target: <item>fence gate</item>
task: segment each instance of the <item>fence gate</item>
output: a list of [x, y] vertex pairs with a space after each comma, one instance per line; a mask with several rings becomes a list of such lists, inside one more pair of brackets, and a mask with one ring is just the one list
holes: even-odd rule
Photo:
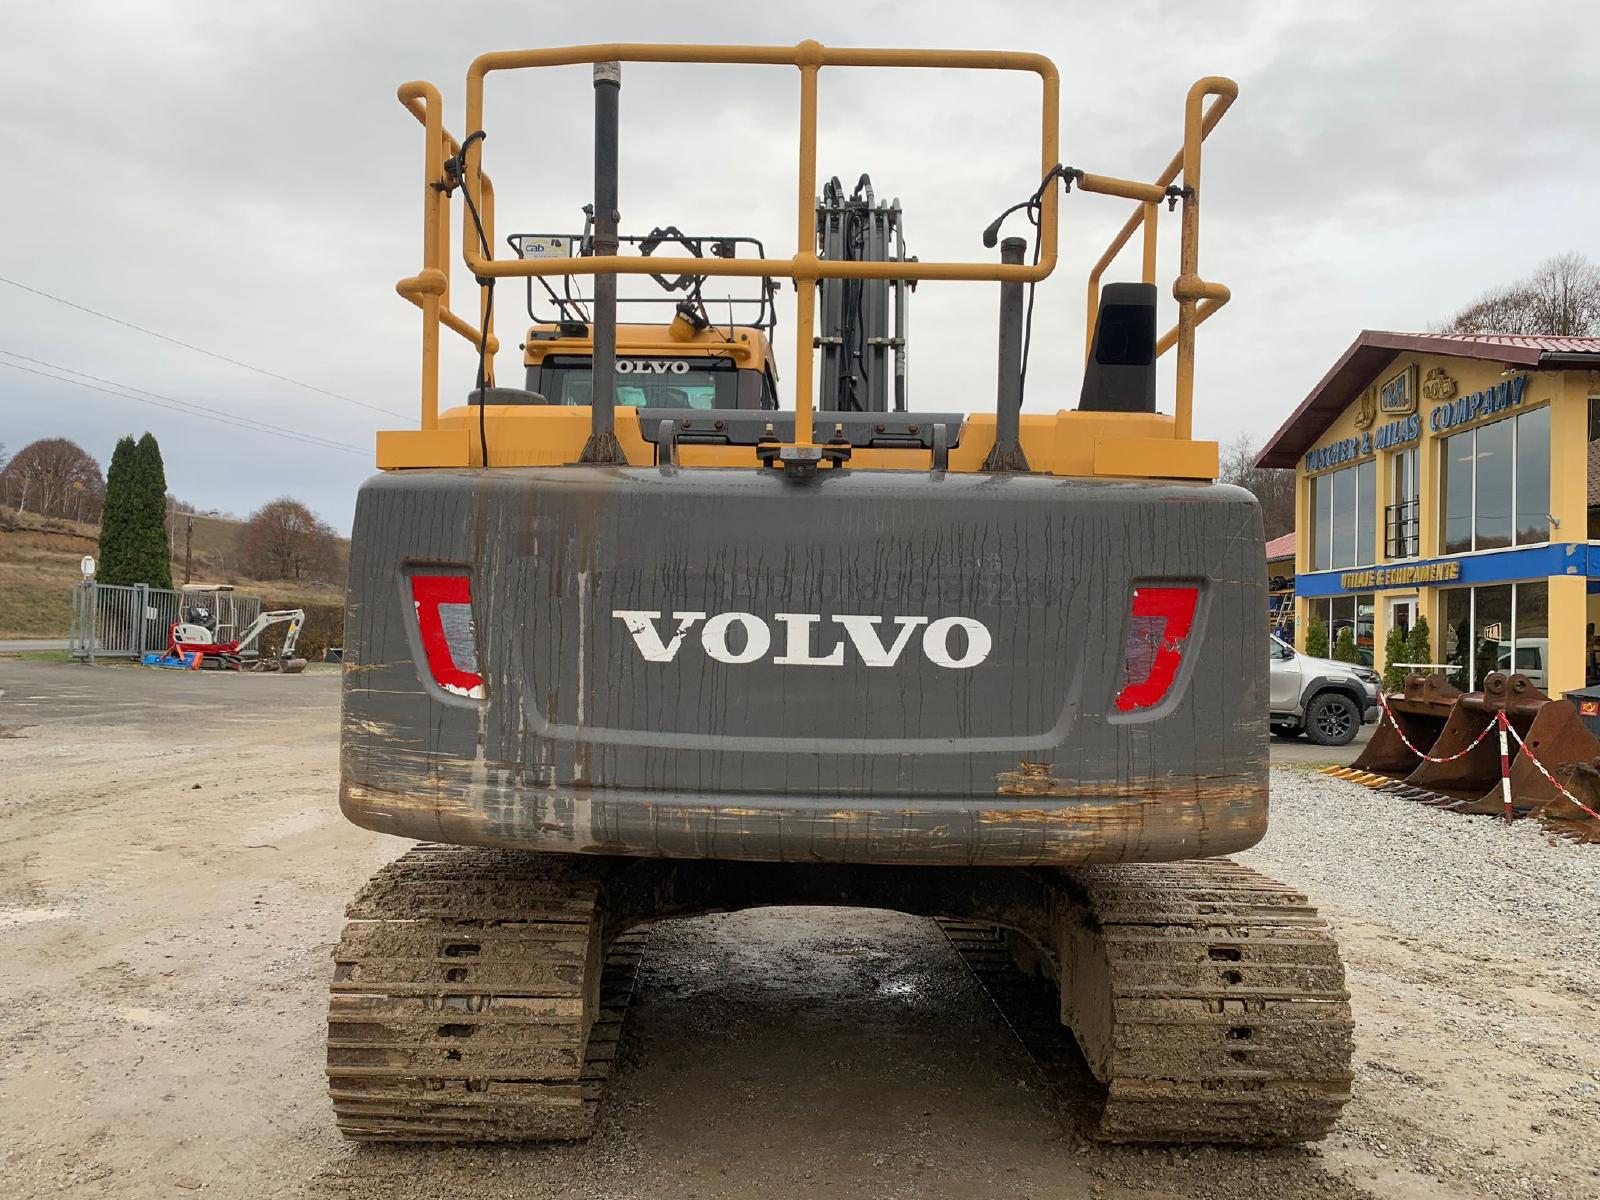
[[[171, 624], [179, 621], [184, 597], [180, 591], [138, 585], [111, 585], [88, 580], [73, 585], [71, 595], [70, 657], [92, 662], [101, 656], [139, 659], [145, 654], [167, 649]], [[261, 605], [259, 597], [233, 594], [236, 619], [234, 636], [258, 616]]]

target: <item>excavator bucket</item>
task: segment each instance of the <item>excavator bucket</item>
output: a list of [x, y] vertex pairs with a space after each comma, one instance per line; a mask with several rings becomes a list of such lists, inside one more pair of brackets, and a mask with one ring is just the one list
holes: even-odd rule
[[1418, 672], [1407, 676], [1403, 691], [1385, 698], [1389, 715], [1382, 719], [1362, 752], [1351, 765], [1351, 770], [1402, 779], [1416, 769], [1420, 760], [1405, 742], [1426, 753], [1438, 739], [1448, 720], [1453, 706], [1462, 693], [1441, 673], [1425, 674]]
[[1600, 811], [1600, 757], [1574, 762], [1565, 767], [1551, 766], [1551, 771], [1578, 803], [1564, 797], [1546, 782], [1552, 797], [1538, 807], [1535, 814], [1542, 824], [1564, 838], [1587, 843], [1600, 843], [1600, 821], [1593, 814]]
[[1490, 729], [1504, 710], [1513, 728], [1526, 740], [1539, 711], [1552, 701], [1524, 675], [1495, 672], [1485, 677], [1483, 690], [1459, 696], [1439, 736], [1428, 753], [1431, 758], [1449, 761], [1423, 761], [1403, 780], [1407, 785], [1439, 794], [1455, 802], [1446, 805], [1456, 812], [1501, 812], [1502, 802], [1500, 795], [1501, 763], [1498, 737]]
[[[1541, 812], [1553, 805], [1559, 810], [1583, 819], [1583, 811], [1562, 798], [1556, 785], [1535, 765], [1534, 758], [1571, 790], [1564, 777], [1600, 756], [1600, 741], [1583, 723], [1570, 700], [1547, 700], [1536, 713], [1528, 730], [1523, 734], [1525, 746], [1516, 750], [1510, 769], [1511, 789], [1515, 805]], [[1499, 788], [1497, 783], [1492, 794], [1498, 804]], [[1600, 809], [1600, 805], [1590, 804], [1591, 808]]]
[[292, 657], [281, 660], [281, 672], [285, 674], [295, 674], [303, 672], [308, 664], [306, 658]]

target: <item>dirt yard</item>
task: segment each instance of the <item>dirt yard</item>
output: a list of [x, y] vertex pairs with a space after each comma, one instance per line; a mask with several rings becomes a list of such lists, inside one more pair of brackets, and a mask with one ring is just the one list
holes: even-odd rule
[[229, 677], [0, 661], [0, 1129], [0, 1195], [147, 1197], [607, 1196], [620, 1197], [1273, 1197], [1592, 1197], [1600, 1193], [1600, 848], [1553, 844], [1536, 830], [1432, 813], [1297, 769], [1276, 770], [1273, 834], [1246, 861], [1308, 891], [1332, 919], [1344, 944], [1358, 1023], [1356, 1096], [1334, 1136], [1318, 1148], [1271, 1153], [1134, 1151], [1090, 1147], [1059, 1127], [1029, 1061], [931, 924], [883, 912], [776, 909], [663, 924], [652, 939], [598, 1136], [585, 1146], [407, 1150], [347, 1146], [336, 1137], [321, 1089], [324, 982], [346, 895], [405, 845], [343, 824], [335, 805], [337, 674]]

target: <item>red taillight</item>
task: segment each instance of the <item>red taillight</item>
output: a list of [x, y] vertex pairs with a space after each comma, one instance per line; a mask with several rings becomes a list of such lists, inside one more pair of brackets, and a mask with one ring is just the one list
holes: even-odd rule
[[1138, 586], [1134, 591], [1126, 641], [1122, 683], [1114, 702], [1117, 712], [1128, 713], [1154, 708], [1168, 695], [1181, 665], [1186, 641], [1192, 629], [1199, 596], [1199, 587], [1175, 585], [1171, 586]]
[[472, 618], [470, 578], [464, 575], [413, 575], [410, 579], [412, 597], [417, 616], [419, 630], [429, 669], [435, 681], [449, 693], [473, 699], [482, 699], [484, 695], [483, 679], [479, 671]]

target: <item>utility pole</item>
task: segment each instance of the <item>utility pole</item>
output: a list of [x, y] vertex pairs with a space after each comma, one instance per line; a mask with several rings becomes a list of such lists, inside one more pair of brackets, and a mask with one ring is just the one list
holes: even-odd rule
[[194, 526], [194, 513], [187, 514], [184, 571], [184, 584], [190, 583], [192, 578], [192, 537]]

